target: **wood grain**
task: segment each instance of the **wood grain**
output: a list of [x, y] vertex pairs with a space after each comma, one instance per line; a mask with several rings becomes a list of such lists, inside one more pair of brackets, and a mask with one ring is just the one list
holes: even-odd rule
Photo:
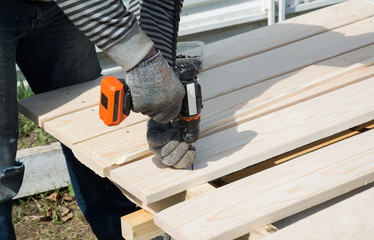
[[196, 198], [186, 203], [181, 203], [154, 215], [155, 224], [177, 239], [231, 239], [237, 237], [266, 224], [271, 223], [364, 185], [374, 181], [374, 150], [373, 145], [374, 131], [369, 131], [300, 157], [294, 160], [272, 168], [238, 181]]
[[42, 128], [44, 122], [66, 114], [70, 113], [94, 106], [98, 104], [100, 95], [100, 86], [101, 77], [95, 80], [58, 89], [24, 99], [19, 101], [19, 111], [36, 123]]
[[[344, 8], [350, 8], [354, 9], [352, 13], [348, 13], [345, 23], [336, 25], [337, 26], [344, 26], [329, 32], [326, 32], [312, 37], [313, 35], [322, 31], [315, 32], [307, 28], [301, 27], [295, 33], [298, 37], [298, 31], [312, 33], [312, 35], [308, 35], [312, 44], [304, 40], [287, 45], [283, 47], [275, 46], [269, 49], [268, 53], [260, 57], [261, 63], [257, 60], [258, 55], [254, 56], [253, 61], [246, 61], [242, 62], [243, 65], [262, 71], [258, 66], [264, 66], [264, 59], [268, 63], [271, 70], [266, 78], [273, 77], [280, 74], [300, 68], [299, 63], [303, 56], [311, 55], [308, 65], [316, 61], [314, 56], [325, 53], [325, 59], [349, 51], [339, 44], [345, 44], [353, 49], [358, 48], [358, 44], [369, 44], [368, 39], [373, 39], [370, 31], [372, 28], [371, 18], [360, 22], [355, 22], [365, 18], [373, 14], [369, 10], [374, 7], [370, 4], [359, 1], [354, 3], [354, 7], [346, 6], [339, 10], [333, 8], [337, 11], [346, 12]], [[58, 89], [44, 94], [40, 97], [32, 97], [27, 100], [20, 101], [20, 111], [34, 121], [40, 126], [43, 126], [43, 122], [66, 114], [97, 105], [99, 100], [99, 84], [100, 80], [97, 80], [62, 89]], [[233, 57], [229, 57], [229, 61], [222, 61], [227, 65], [226, 74], [213, 75], [207, 71], [201, 73], [200, 78], [202, 83], [210, 85], [212, 81], [217, 79], [222, 81], [215, 81], [217, 85], [227, 82], [227, 79], [241, 79], [241, 77], [236, 77], [230, 70], [231, 66], [228, 62], [236, 61]], [[236, 42], [237, 50], [235, 51], [229, 47], [230, 54], [226, 54], [224, 58], [214, 56], [215, 62], [208, 60], [214, 64], [222, 65], [221, 59], [225, 59], [229, 56], [236, 56], [237, 51], [244, 53], [246, 48], [241, 48]], [[223, 93], [209, 93], [208, 88], [203, 86], [205, 98], [208, 99]], [[294, 65], [294, 69], [284, 69], [284, 63], [294, 59], [296, 66], [291, 61], [289, 65]], [[231, 88], [225, 88], [225, 93], [241, 87], [240, 84], [230, 84]], [[291, 34], [280, 34], [285, 32], [281, 24], [278, 24], [279, 32], [277, 38]], [[269, 34], [264, 36], [265, 38], [274, 39], [272, 29]], [[315, 51], [314, 47], [321, 45], [323, 53]], [[253, 45], [249, 45], [247, 41], [242, 42], [250, 49], [256, 49]], [[208, 49], [204, 52], [217, 52], [216, 49], [221, 47], [216, 46], [211, 50]], [[333, 44], [325, 44], [326, 37], [335, 43]], [[248, 85], [258, 80], [254, 79], [245, 83]], [[255, 40], [262, 45], [267, 45], [257, 39]], [[253, 72], [252, 77], [257, 76], [258, 72]], [[356, 12], [356, 4], [360, 10]], [[291, 28], [295, 27], [294, 24], [290, 24]], [[301, 49], [295, 53], [294, 49]], [[291, 49], [289, 45], [295, 45]], [[353, 23], [347, 26], [343, 25]], [[224, 52], [222, 49], [218, 52]], [[305, 36], [300, 39], [307, 38]], [[318, 40], [321, 36], [322, 40]], [[332, 14], [338, 16], [338, 14]]]
[[[309, 100], [225, 130], [196, 141], [197, 157], [193, 171], [187, 169], [179, 170], [163, 167], [157, 158], [149, 157], [111, 171], [111, 179], [141, 200], [144, 203], [150, 203], [185, 190], [192, 187], [225, 175], [312, 142], [368, 121], [374, 119], [374, 108], [371, 103], [374, 99], [372, 92], [374, 88], [374, 82], [372, 78]], [[355, 96], [354, 92], [360, 92], [360, 97]], [[142, 171], [135, 170], [142, 169]]]
[[364, 1], [347, 1], [342, 3], [305, 14], [287, 20], [267, 27], [261, 28], [218, 41], [207, 45], [204, 50], [203, 65], [203, 71], [218, 67], [229, 63], [235, 61], [265, 52], [275, 48], [316, 35], [365, 19], [374, 15], [374, 6], [372, 2]]
[[374, 26], [374, 18], [370, 18], [327, 32], [290, 44], [247, 58], [227, 64], [217, 68], [200, 73], [199, 76], [204, 98], [206, 100], [249, 86], [262, 81], [282, 75], [331, 58], [368, 45], [374, 43], [374, 34], [372, 30]]
[[[204, 106], [202, 114], [201, 131], [201, 137], [232, 127], [241, 122], [247, 121], [271, 112], [296, 103], [301, 101], [306, 98], [310, 98], [371, 76], [374, 74], [374, 67], [366, 68], [363, 66], [372, 60], [363, 60], [374, 53], [374, 45], [370, 46], [351, 52], [329, 60], [317, 65], [310, 66], [305, 68], [299, 72], [293, 72], [283, 76], [265, 81], [213, 99], [204, 102]], [[78, 157], [84, 162], [97, 165], [94, 169], [99, 174], [104, 176], [109, 170], [115, 168], [118, 162], [127, 163], [140, 156], [150, 154], [145, 136], [146, 128], [146, 123], [140, 123], [126, 128], [84, 141], [73, 146], [73, 150]], [[60, 125], [63, 121], [57, 119], [51, 122], [51, 131], [63, 131], [59, 134], [55, 133], [54, 135], [69, 136], [67, 132], [84, 132], [73, 129], [85, 129], [83, 122], [79, 123], [80, 128], [73, 128], [67, 124], [63, 127], [56, 127], [56, 122]], [[115, 145], [109, 147], [101, 143], [110, 143], [112, 139], [118, 139]], [[70, 116], [62, 117], [61, 119], [69, 118], [77, 126], [74, 120], [77, 114]], [[362, 63], [357, 63], [345, 68], [348, 64], [357, 61], [362, 61]], [[84, 131], [86, 136], [93, 136]], [[128, 131], [135, 134], [124, 134]], [[100, 129], [99, 125], [93, 129]], [[292, 101], [288, 100], [290, 97]]]
[[[153, 219], [153, 215], [149, 212], [142, 209], [127, 215], [121, 218], [122, 234], [124, 238], [129, 240], [131, 239], [135, 240], [146, 239], [151, 239], [163, 234], [164, 232], [154, 224]], [[216, 188], [211, 185], [212, 184], [206, 183], [191, 189], [187, 189], [185, 199], [187, 200], [207, 192], [212, 191]]]
[[[202, 111], [201, 134], [215, 127], [211, 124], [221, 120], [230, 121], [235, 123], [235, 119], [239, 117], [239, 112], [245, 112], [244, 116], [266, 106], [275, 104], [269, 104], [279, 101], [278, 96], [303, 90], [303, 86], [310, 85], [310, 81], [317, 81], [323, 77], [330, 74], [335, 74], [339, 71], [345, 71], [344, 69], [350, 66], [363, 61], [374, 55], [374, 44], [368, 46], [304, 68], [254, 85], [204, 102], [204, 107]], [[138, 122], [144, 121], [148, 118], [140, 114], [133, 113], [123, 122], [117, 126], [108, 127], [99, 119], [98, 110], [98, 106], [90, 108], [68, 114], [43, 123], [45, 130], [69, 147], [80, 142], [111, 132], [130, 127]], [[242, 75], [250, 75], [252, 70], [247, 68], [242, 70]], [[144, 139], [140, 149], [148, 149], [146, 141]], [[343, 85], [343, 81], [336, 81], [339, 85]], [[366, 71], [363, 70], [359, 75], [364, 75]], [[221, 107], [215, 107], [219, 104]], [[227, 128], [226, 125], [221, 127]], [[215, 70], [219, 71], [219, 67]]]
[[374, 210], [373, 206], [374, 192], [374, 186], [368, 189], [328, 207], [294, 223], [291, 225], [263, 239], [266, 240], [271, 240], [286, 239], [291, 240], [295, 239], [300, 240], [338, 239], [340, 240], [363, 239], [369, 240], [374, 238], [374, 228], [373, 224], [374, 220]]
[[152, 239], [163, 234], [165, 232], [159, 228], [154, 224], [153, 219], [153, 215], [146, 211], [142, 209], [122, 217], [121, 218], [121, 223], [122, 235], [124, 239], [131, 240], [147, 240]]

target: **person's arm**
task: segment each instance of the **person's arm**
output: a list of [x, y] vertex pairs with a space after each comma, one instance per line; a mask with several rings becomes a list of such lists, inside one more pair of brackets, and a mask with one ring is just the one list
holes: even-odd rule
[[140, 27], [135, 16], [126, 9], [121, 0], [92, 0], [88, 1], [80, 0], [56, 0], [57, 4], [77, 28], [85, 34], [94, 44], [105, 52], [126, 71], [130, 70], [140, 62], [153, 48], [153, 43], [143, 31]]
[[[136, 17], [125, 8], [121, 0], [56, 0], [57, 4], [78, 29], [82, 31], [89, 39], [105, 52], [127, 72], [126, 77], [126, 82], [130, 89], [132, 98], [132, 110], [135, 112], [140, 112], [159, 122], [167, 122], [175, 118], [179, 113], [185, 92], [184, 88], [174, 71], [169, 65], [160, 52], [154, 55], [153, 46], [153, 42], [143, 31], [139, 26]], [[147, 55], [151, 56], [148, 60], [143, 61]]]

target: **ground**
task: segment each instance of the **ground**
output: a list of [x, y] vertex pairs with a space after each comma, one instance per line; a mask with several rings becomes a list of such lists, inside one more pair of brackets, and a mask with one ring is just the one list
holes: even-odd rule
[[[52, 191], [31, 196], [20, 199], [13, 200], [13, 209], [12, 216], [17, 238], [19, 240], [55, 239], [58, 240], [66, 239], [70, 240], [77, 239], [92, 240], [96, 239], [78, 206], [71, 187], [58, 189]], [[56, 139], [39, 128], [30, 120], [20, 114], [19, 119], [19, 131], [18, 150], [43, 145], [56, 141]]]
[[13, 211], [12, 213], [17, 239], [21, 240], [54, 239], [58, 240], [67, 239], [71, 240], [76, 239], [92, 240], [96, 239], [80, 210], [74, 197], [71, 197], [67, 188], [56, 190], [47, 193], [43, 193], [36, 195], [13, 201]]

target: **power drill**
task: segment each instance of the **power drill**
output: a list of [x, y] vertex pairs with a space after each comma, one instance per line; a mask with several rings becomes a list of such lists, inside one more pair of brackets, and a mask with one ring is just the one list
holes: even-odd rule
[[[202, 100], [201, 87], [197, 80], [198, 71], [196, 69], [195, 65], [187, 61], [179, 63], [175, 66], [175, 71], [185, 89], [186, 94], [182, 102], [182, 106], [179, 116], [174, 120], [179, 122], [182, 138], [182, 139], [192, 147], [193, 143], [197, 141], [199, 134], [200, 117], [202, 106]], [[99, 112], [100, 117], [106, 125], [111, 126], [118, 125], [129, 115], [132, 108], [131, 92], [124, 79], [118, 79], [113, 76], [107, 76], [102, 79], [101, 84], [101, 88]]]

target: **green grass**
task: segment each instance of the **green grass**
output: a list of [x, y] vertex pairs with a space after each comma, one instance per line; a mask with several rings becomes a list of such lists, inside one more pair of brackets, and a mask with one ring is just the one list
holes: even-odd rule
[[34, 95], [33, 91], [31, 89], [28, 85], [23, 75], [22, 74], [18, 74], [18, 80], [19, 84], [17, 88], [17, 99], [20, 100]]

